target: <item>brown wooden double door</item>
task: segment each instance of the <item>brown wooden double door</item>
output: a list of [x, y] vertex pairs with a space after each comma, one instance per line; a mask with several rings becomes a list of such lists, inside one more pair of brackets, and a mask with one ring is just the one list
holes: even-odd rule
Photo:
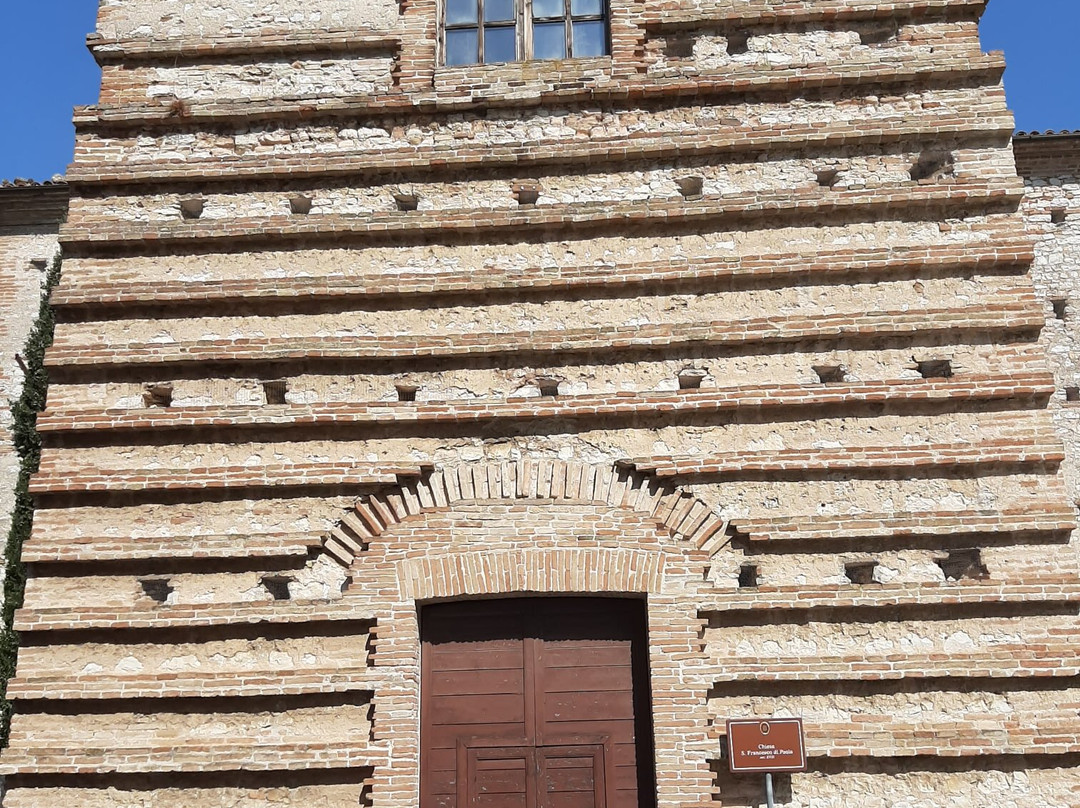
[[647, 665], [644, 602], [603, 598], [519, 598], [430, 605], [422, 610], [421, 808], [650, 808], [655, 805]]

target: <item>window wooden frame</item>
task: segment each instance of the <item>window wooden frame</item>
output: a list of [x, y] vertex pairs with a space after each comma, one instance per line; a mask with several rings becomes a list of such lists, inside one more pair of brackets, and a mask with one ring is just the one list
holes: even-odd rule
[[[512, 22], [484, 23], [485, 0], [474, 0], [477, 7], [476, 22], [450, 24], [446, 22], [447, 0], [443, 0], [439, 22], [439, 40], [442, 64], [449, 66], [466, 66], [472, 64], [489, 64], [501, 62], [485, 62], [485, 28], [507, 28], [512, 26], [515, 31], [515, 61], [548, 60], [534, 55], [533, 26], [538, 23], [563, 23], [565, 42], [564, 49], [565, 59], [582, 58], [575, 53], [573, 33], [574, 23], [601, 23], [603, 27], [603, 53], [589, 56], [610, 55], [610, 0], [600, 0], [600, 14], [572, 14], [572, 0], [561, 0], [563, 8], [561, 16], [547, 17], [534, 17], [534, 0], [514, 0], [514, 18]], [[447, 38], [448, 31], [474, 31], [477, 37], [476, 61], [451, 64], [447, 62], [448, 53]]]

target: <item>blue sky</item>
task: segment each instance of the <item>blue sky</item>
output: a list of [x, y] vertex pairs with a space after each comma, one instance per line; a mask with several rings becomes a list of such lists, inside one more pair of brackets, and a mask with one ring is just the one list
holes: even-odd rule
[[[74, 135], [70, 117], [73, 105], [95, 103], [99, 78], [97, 68], [85, 48], [85, 35], [94, 28], [97, 0], [0, 0], [0, 28], [7, 36], [0, 61], [0, 178], [26, 177], [41, 180], [63, 171], [71, 158]], [[1005, 50], [1009, 65], [1005, 80], [1010, 106], [1015, 112], [1019, 129], [1080, 129], [1080, 49], [1076, 42], [1080, 24], [1080, 0], [991, 0], [981, 29], [985, 49]]]

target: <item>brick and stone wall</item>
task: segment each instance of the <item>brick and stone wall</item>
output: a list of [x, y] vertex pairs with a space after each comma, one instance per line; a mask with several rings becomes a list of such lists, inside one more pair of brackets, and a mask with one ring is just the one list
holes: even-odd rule
[[1016, 173], [999, 54], [982, 54], [977, 35], [983, 0], [611, 2], [611, 57], [456, 68], [438, 67], [435, 0], [386, 3], [104, 0], [92, 49], [105, 68], [100, 106], [76, 110], [77, 140], [53, 349], [41, 471], [31, 483], [39, 509], [24, 556], [32, 571], [18, 626], [22, 636], [4, 806], [415, 808], [418, 798], [419, 602], [522, 592], [624, 594], [647, 598], [658, 807], [758, 805], [760, 780], [731, 777], [720, 754], [725, 717], [803, 715], [811, 770], [778, 781], [782, 806], [1080, 805], [1080, 667], [1075, 640], [1080, 594], [1064, 372], [1039, 265], [1055, 247], [1031, 235], [1024, 209], [1044, 204]]
[[1058, 135], [1031, 135], [1020, 133], [1014, 143], [1018, 171], [1025, 178], [1026, 192], [1022, 210], [1036, 241], [1032, 277], [1048, 323], [1041, 336], [1056, 380], [1056, 392], [1051, 404], [1055, 421], [1066, 448], [1064, 474], [1072, 501], [1080, 501], [1080, 410], [1076, 409], [1080, 399], [1080, 332], [1076, 327], [1080, 293], [1080, 135], [1073, 133]]
[[68, 192], [63, 184], [21, 182], [0, 184], [0, 534], [6, 542], [10, 529], [20, 462], [13, 442], [11, 405], [18, 400], [23, 390], [24, 370], [20, 361], [38, 313], [41, 295], [48, 270], [59, 255], [58, 230], [66, 211]]

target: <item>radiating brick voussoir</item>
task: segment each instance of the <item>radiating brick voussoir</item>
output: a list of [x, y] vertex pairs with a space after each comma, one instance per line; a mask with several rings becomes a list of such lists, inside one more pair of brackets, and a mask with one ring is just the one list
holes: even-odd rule
[[[554, 460], [526, 460], [516, 462], [470, 465], [438, 471], [396, 492], [381, 493], [360, 501], [346, 518], [358, 517], [374, 538], [390, 527], [422, 514], [451, 509], [458, 502], [536, 501], [553, 502], [598, 503], [647, 515], [677, 540], [683, 542], [687, 552], [695, 552], [725, 524], [703, 500], [661, 483], [651, 476], [617, 468]], [[346, 566], [354, 562], [358, 553], [342, 544], [332, 533], [323, 544], [332, 556]]]

